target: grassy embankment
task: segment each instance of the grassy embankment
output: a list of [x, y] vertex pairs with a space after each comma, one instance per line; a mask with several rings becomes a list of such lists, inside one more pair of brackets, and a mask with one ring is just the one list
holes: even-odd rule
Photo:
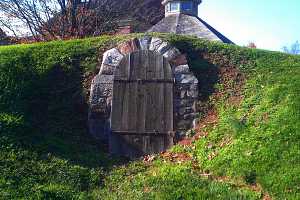
[[119, 42], [135, 35], [123, 37], [104, 37], [70, 41], [0, 47], [0, 199], [159, 199], [259, 199], [270, 196], [275, 199], [300, 199], [300, 61], [300, 57], [273, 52], [243, 48], [231, 45], [207, 42], [193, 38], [170, 35], [160, 35], [188, 55], [190, 65], [199, 78], [201, 95], [199, 100], [200, 126], [196, 133], [200, 139], [187, 146], [175, 146], [168, 156], [158, 156], [152, 161], [146, 163], [139, 161], [123, 164], [121, 160], [110, 158], [102, 151], [103, 146], [89, 138], [86, 127], [87, 109], [86, 98], [89, 78], [96, 72], [97, 57], [106, 49], [112, 47]]

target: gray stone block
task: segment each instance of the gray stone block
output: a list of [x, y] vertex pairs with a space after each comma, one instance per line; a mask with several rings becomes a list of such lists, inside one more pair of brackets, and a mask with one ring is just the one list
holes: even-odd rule
[[102, 63], [99, 74], [104, 75], [113, 75], [115, 70], [116, 66], [103, 64]]
[[91, 90], [89, 103], [90, 103], [89, 109], [88, 122], [89, 131], [91, 135], [100, 140], [108, 142], [108, 134], [110, 125], [109, 120], [111, 105], [111, 100], [113, 84], [113, 75], [98, 75], [93, 78], [91, 86]]
[[167, 42], [165, 42], [161, 43], [161, 44], [156, 51], [157, 52], [162, 55], [168, 51], [171, 47]]
[[183, 130], [187, 130], [191, 128], [192, 126], [193, 125], [191, 120], [180, 120], [177, 124], [178, 127], [181, 127], [179, 129]]
[[194, 109], [191, 107], [183, 107], [181, 108], [180, 108], [178, 113], [180, 114], [178, 115], [183, 115], [190, 114], [194, 112]]
[[194, 83], [194, 84], [189, 85], [189, 89], [195, 91], [199, 92], [198, 91], [198, 83]]
[[180, 98], [182, 99], [187, 97], [187, 94], [188, 90], [181, 90], [180, 93]]
[[193, 113], [189, 113], [191, 114], [185, 114], [183, 117], [184, 120], [191, 120], [190, 122], [192, 125], [194, 118], [195, 120], [195, 114]]
[[157, 51], [163, 42], [160, 38], [152, 38], [149, 48], [149, 50], [153, 51]]
[[198, 99], [191, 98], [188, 98], [184, 99], [174, 99], [175, 108], [188, 107], [192, 107], [197, 100]]
[[177, 82], [178, 83], [187, 84], [185, 83], [197, 84], [198, 82], [197, 78], [191, 73], [189, 74], [175, 74], [175, 79]]
[[178, 65], [180, 66], [176, 66], [174, 69], [174, 73], [177, 74], [191, 74], [190, 70], [188, 65]]
[[152, 37], [148, 36], [144, 36], [146, 37], [139, 38], [139, 45], [141, 50], [147, 50], [149, 49]]
[[195, 98], [198, 97], [198, 91], [190, 90], [188, 91], [187, 92], [187, 97]]
[[113, 84], [114, 76], [112, 75], [105, 75], [99, 74], [97, 75], [96, 75], [92, 81], [92, 86], [94, 85], [106, 83], [109, 84]]
[[174, 59], [180, 55], [181, 55], [181, 54], [178, 49], [173, 47], [173, 48], [170, 49], [163, 54], [163, 58], [164, 57], [169, 61]]
[[191, 84], [187, 84], [177, 83], [176, 82], [175, 89], [179, 91], [184, 90], [190, 90], [191, 88]]
[[118, 66], [121, 60], [123, 59], [124, 55], [120, 53], [118, 49], [114, 48], [112, 49], [111, 49], [107, 51], [103, 54], [103, 58], [102, 65], [105, 65]]

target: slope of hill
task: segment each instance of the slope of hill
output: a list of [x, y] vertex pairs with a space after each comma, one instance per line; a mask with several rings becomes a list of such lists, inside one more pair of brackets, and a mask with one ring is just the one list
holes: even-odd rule
[[300, 199], [300, 148], [300, 57], [279, 53], [244, 48], [236, 46], [210, 42], [190, 37], [171, 35], [159, 35], [188, 55], [190, 65], [199, 79], [200, 92], [198, 109], [201, 113], [199, 126], [195, 131], [191, 131], [191, 137], [164, 154], [148, 157], [141, 161], [129, 161], [108, 157], [104, 150], [105, 146], [94, 141], [87, 133], [86, 121], [87, 115], [87, 99], [89, 80], [95, 72], [97, 57], [107, 49], [122, 41], [138, 35], [118, 37], [106, 36], [81, 40], [0, 47], [0, 199], [185, 199]]

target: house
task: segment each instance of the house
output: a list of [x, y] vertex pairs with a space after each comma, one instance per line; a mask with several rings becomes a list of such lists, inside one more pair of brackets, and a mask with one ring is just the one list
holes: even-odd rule
[[198, 17], [198, 7], [202, 2], [202, 0], [163, 0], [162, 3], [165, 7], [165, 17], [159, 22], [147, 31], [150, 32], [173, 33], [177, 34], [188, 35], [192, 35], [197, 37], [214, 41], [220, 41], [226, 43], [233, 44], [233, 42], [215, 29], [202, 19]]

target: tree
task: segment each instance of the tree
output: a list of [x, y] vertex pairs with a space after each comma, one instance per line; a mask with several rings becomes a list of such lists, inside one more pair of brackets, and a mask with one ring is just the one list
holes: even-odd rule
[[11, 32], [15, 36], [23, 34], [32, 36], [36, 41], [43, 40], [49, 40], [59, 38], [81, 37], [98, 34], [114, 30], [118, 16], [118, 12], [115, 12], [110, 5], [109, 0], [0, 0], [0, 26]]
[[300, 45], [299, 41], [297, 41], [290, 46], [290, 47], [285, 46], [281, 49], [286, 53], [293, 54], [300, 54]]
[[249, 42], [247, 46], [245, 47], [252, 48], [256, 49], [257, 47], [255, 43], [253, 42]]
[[164, 17], [164, 8], [161, 4], [161, 0], [74, 0], [0, 0], [0, 27], [7, 32], [16, 37], [23, 36], [37, 41], [42, 40], [46, 40], [70, 38], [79, 38], [87, 36], [97, 36], [106, 33], [114, 33], [119, 27], [119, 22], [130, 21], [130, 25], [133, 31], [139, 32], [143, 32], [155, 24]]

